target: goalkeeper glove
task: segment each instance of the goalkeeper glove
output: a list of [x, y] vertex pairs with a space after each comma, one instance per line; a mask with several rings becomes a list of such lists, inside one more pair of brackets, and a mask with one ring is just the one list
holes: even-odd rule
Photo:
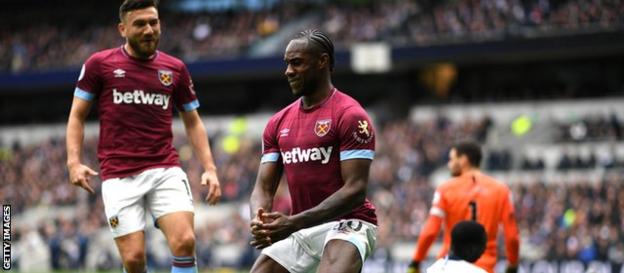
[[408, 266], [407, 271], [407, 273], [420, 273], [420, 262], [416, 261], [412, 261]]
[[506, 269], [505, 273], [517, 273], [518, 269], [517, 266], [508, 266]]

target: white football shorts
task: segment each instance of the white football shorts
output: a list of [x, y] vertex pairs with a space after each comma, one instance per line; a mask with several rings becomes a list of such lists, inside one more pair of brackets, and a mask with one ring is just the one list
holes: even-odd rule
[[105, 212], [111, 232], [115, 238], [134, 232], [145, 229], [146, 210], [150, 212], [154, 221], [164, 215], [172, 212], [185, 211], [194, 212], [192, 196], [187, 176], [179, 167], [161, 168], [148, 169], [137, 175], [121, 178], [106, 179], [102, 185], [102, 194]]
[[268, 247], [264, 248], [261, 253], [271, 258], [292, 273], [301, 273], [316, 272], [320, 262], [326, 244], [332, 240], [343, 240], [352, 243], [359, 251], [363, 265], [366, 258], [371, 255], [376, 243], [376, 239], [377, 227], [370, 223], [357, 219], [344, 219], [346, 220], [335, 221], [300, 230], [292, 234], [287, 238], [277, 242]]

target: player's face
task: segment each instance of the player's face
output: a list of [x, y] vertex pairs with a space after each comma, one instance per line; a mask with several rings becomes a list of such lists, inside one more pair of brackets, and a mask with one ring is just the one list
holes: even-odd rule
[[126, 38], [129, 45], [134, 54], [142, 58], [148, 58], [154, 54], [158, 45], [161, 32], [158, 11], [153, 7], [148, 7], [148, 8], [131, 11], [125, 15], [125, 20], [119, 24], [119, 30], [122, 36]]
[[305, 40], [292, 40], [288, 45], [286, 49], [284, 59], [287, 66], [285, 73], [286, 76], [292, 91], [295, 96], [302, 96], [310, 94], [316, 90], [320, 80], [321, 71], [318, 65], [318, 58], [310, 53]]
[[460, 156], [459, 158], [455, 149], [451, 149], [449, 153], [449, 160], [447, 164], [448, 167], [452, 176], [454, 177], [462, 175], [461, 174], [461, 169]]

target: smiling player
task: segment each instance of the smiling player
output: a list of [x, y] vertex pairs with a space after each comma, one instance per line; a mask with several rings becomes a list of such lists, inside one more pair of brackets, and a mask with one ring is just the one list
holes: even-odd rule
[[98, 154], [102, 181], [102, 195], [109, 224], [127, 273], [146, 273], [145, 240], [144, 236], [145, 212], [149, 211], [166, 238], [173, 256], [172, 273], [189, 273], [197, 271], [195, 260], [195, 237], [193, 227], [194, 210], [187, 175], [179, 168], [178, 155], [173, 146], [171, 126], [174, 106], [179, 111], [189, 138], [201, 163], [205, 170], [201, 177], [201, 184], [209, 188], [207, 200], [210, 204], [217, 203], [221, 194], [215, 166], [203, 124], [196, 110], [199, 106], [190, 76], [185, 65], [179, 60], [157, 50], [161, 31], [156, 0], [125, 0], [119, 10], [120, 22], [118, 26], [119, 33], [127, 40], [123, 46], [98, 52], [92, 55], [83, 66], [77, 84], [67, 127], [67, 163], [71, 183], [93, 193], [89, 178], [97, 173], [81, 163], [81, 154], [85, 120], [91, 106], [97, 101], [100, 121], [100, 137], [98, 145]]
[[[256, 273], [281, 272], [318, 272], [354, 272], [360, 272], [365, 259], [371, 254], [376, 242], [376, 221], [375, 208], [366, 198], [366, 194], [370, 165], [374, 156], [375, 132], [368, 116], [359, 103], [333, 86], [330, 75], [334, 65], [334, 46], [325, 34], [315, 30], [307, 30], [289, 42], [285, 52], [286, 69], [285, 74], [294, 95], [300, 98], [271, 118], [266, 126], [263, 137], [263, 153], [258, 175], [250, 203], [252, 216], [251, 231], [254, 238], [251, 245], [264, 250], [250, 271]], [[282, 172], [285, 172], [292, 200], [292, 216], [271, 211], [273, 200]]]

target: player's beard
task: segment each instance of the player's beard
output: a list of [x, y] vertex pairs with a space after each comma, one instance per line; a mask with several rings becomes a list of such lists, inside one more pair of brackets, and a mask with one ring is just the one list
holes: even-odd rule
[[144, 37], [140, 37], [138, 38], [128, 39], [128, 43], [132, 49], [139, 58], [146, 59], [152, 56], [156, 51], [157, 47], [159, 43], [159, 37], [154, 37], [146, 41]]
[[460, 167], [458, 166], [451, 166], [450, 171], [452, 177], [456, 177], [461, 176], [462, 172]]
[[318, 79], [311, 77], [297, 76], [293, 82], [293, 79], [289, 79], [289, 81], [292, 93], [297, 97], [309, 95], [313, 93], [317, 89], [318, 85]]

